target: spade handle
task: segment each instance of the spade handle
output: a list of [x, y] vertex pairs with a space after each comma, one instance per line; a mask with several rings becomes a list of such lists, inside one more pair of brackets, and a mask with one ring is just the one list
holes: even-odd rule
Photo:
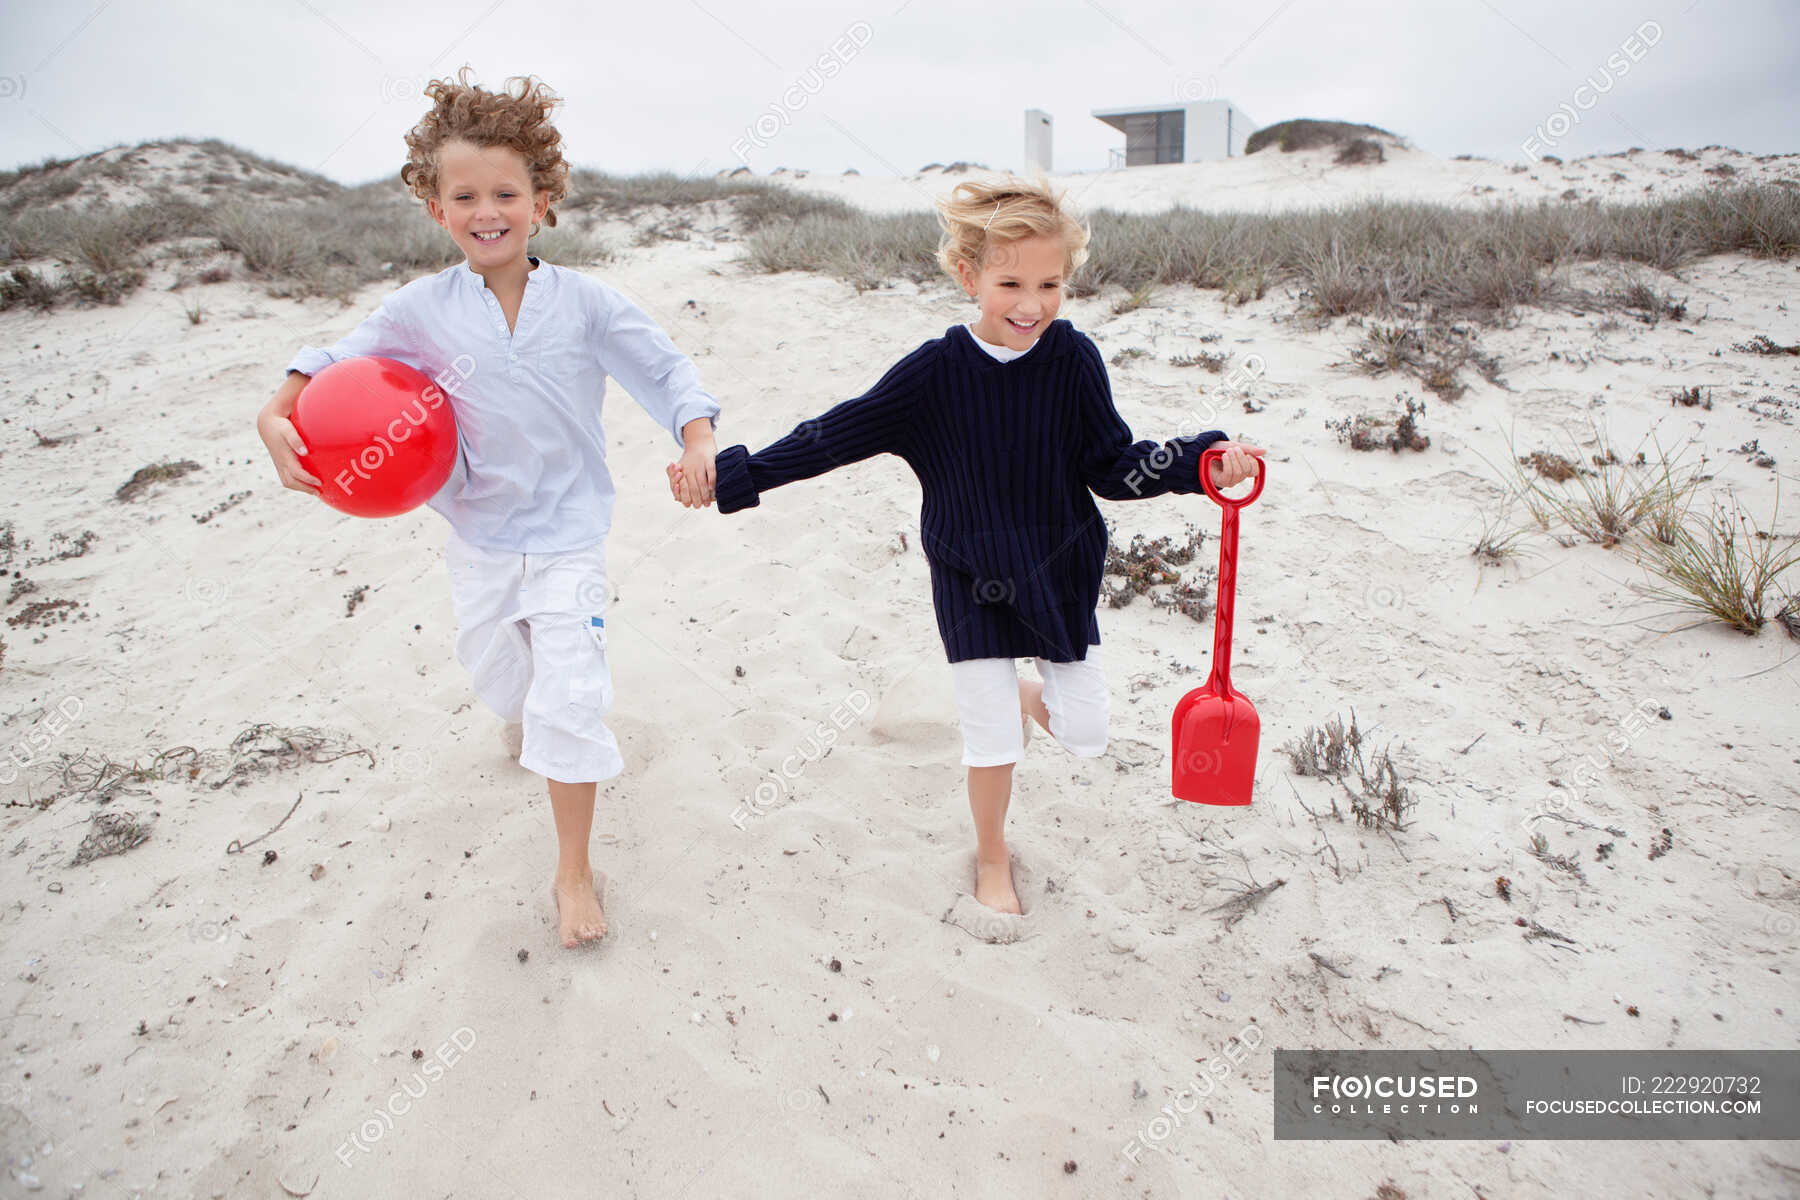
[[1211, 464], [1222, 459], [1225, 452], [1209, 448], [1203, 453], [1199, 467], [1200, 480], [1206, 493], [1222, 506], [1213, 663], [1209, 686], [1220, 696], [1228, 699], [1233, 695], [1229, 677], [1230, 648], [1232, 639], [1239, 524], [1238, 510], [1252, 502], [1259, 496], [1266, 480], [1266, 465], [1261, 458], [1257, 458], [1258, 472], [1252, 490], [1243, 497], [1233, 498], [1222, 495], [1211, 479]]

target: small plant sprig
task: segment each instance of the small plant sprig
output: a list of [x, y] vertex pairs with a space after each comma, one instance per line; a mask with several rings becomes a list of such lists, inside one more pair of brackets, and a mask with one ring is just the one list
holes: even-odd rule
[[1215, 374], [1223, 373], [1228, 357], [1222, 352], [1199, 351], [1192, 355], [1175, 355], [1168, 359], [1169, 365], [1177, 367], [1198, 367]]
[[[1351, 814], [1358, 824], [1371, 829], [1402, 831], [1416, 802], [1403, 782], [1387, 748], [1380, 750], [1365, 764], [1362, 749], [1363, 739], [1352, 708], [1348, 728], [1336, 714], [1321, 727], [1307, 727], [1294, 743], [1283, 747], [1297, 775], [1336, 779], [1349, 795]], [[1354, 775], [1360, 790], [1352, 789], [1345, 780]]]
[[1304, 777], [1339, 777], [1351, 768], [1354, 756], [1360, 752], [1361, 736], [1352, 708], [1348, 729], [1335, 713], [1322, 727], [1308, 726], [1295, 743], [1282, 749], [1289, 755], [1294, 772]]
[[1147, 283], [1132, 291], [1129, 295], [1114, 304], [1112, 309], [1113, 315], [1123, 315], [1149, 305], [1155, 293], [1155, 283]]
[[1783, 355], [1800, 356], [1800, 343], [1792, 345], [1784, 345], [1774, 342], [1767, 334], [1757, 334], [1746, 342], [1734, 344], [1731, 349], [1741, 352], [1767, 356], [1778, 356]]
[[1483, 565], [1496, 565], [1520, 554], [1517, 544], [1524, 536], [1526, 531], [1522, 528], [1510, 528], [1511, 498], [1503, 502], [1492, 520], [1484, 520], [1482, 533], [1470, 554], [1479, 559]]
[[[1203, 546], [1205, 531], [1189, 528], [1186, 543], [1178, 544], [1168, 536], [1150, 539], [1141, 534], [1134, 535], [1125, 550], [1109, 543], [1104, 570], [1101, 595], [1109, 607], [1125, 607], [1137, 596], [1149, 595], [1155, 606], [1172, 608], [1198, 620], [1205, 620], [1212, 612], [1208, 597], [1211, 573], [1202, 571], [1195, 580], [1185, 582], [1179, 569], [1190, 565]], [[1166, 585], [1174, 589], [1168, 596], [1158, 596], [1150, 591], [1153, 587]], [[1113, 583], [1114, 577], [1123, 577], [1123, 584]]]
[[1442, 400], [1454, 401], [1468, 389], [1457, 377], [1464, 366], [1472, 366], [1488, 382], [1500, 384], [1498, 359], [1480, 352], [1474, 333], [1465, 327], [1433, 321], [1422, 325], [1386, 325], [1373, 321], [1365, 328], [1363, 344], [1351, 348], [1351, 359], [1365, 372], [1377, 376], [1391, 372], [1409, 373]]
[[1391, 418], [1366, 413], [1344, 418], [1337, 421], [1325, 420], [1325, 426], [1336, 433], [1340, 441], [1348, 443], [1353, 450], [1368, 451], [1386, 448], [1396, 453], [1403, 449], [1422, 451], [1430, 446], [1430, 439], [1418, 430], [1418, 419], [1425, 414], [1425, 404], [1402, 393], [1394, 398], [1404, 404], [1404, 412]]

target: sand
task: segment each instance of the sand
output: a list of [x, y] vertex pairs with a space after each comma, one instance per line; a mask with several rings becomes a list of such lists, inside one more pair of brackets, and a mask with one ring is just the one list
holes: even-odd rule
[[[917, 539], [917, 484], [885, 458], [767, 495], [759, 510], [729, 518], [675, 507], [662, 480], [672, 444], [618, 391], [606, 413], [617, 486], [611, 643], [625, 776], [600, 790], [594, 839], [612, 933], [591, 951], [558, 949], [547, 892], [555, 845], [542, 783], [512, 764], [451, 653], [453, 626], [436, 515], [358, 522], [278, 488], [251, 423], [295, 345], [335, 338], [378, 302], [275, 301], [244, 282], [201, 288], [209, 318], [190, 326], [164, 266], [119, 308], [0, 313], [8, 571], [37, 585], [5, 608], [70, 599], [68, 621], [5, 628], [0, 735], [13, 756], [3, 788], [6, 1056], [0, 1104], [10, 1194], [214, 1197], [776, 1196], [1375, 1197], [1728, 1196], [1793, 1196], [1800, 1162], [1790, 1143], [1274, 1143], [1269, 1062], [1273, 1047], [1730, 1048], [1795, 1045], [1795, 643], [1772, 625], [1754, 639], [1659, 608], [1627, 552], [1527, 532], [1514, 559], [1485, 567], [1469, 551], [1499, 507], [1508, 445], [1570, 453], [1600, 419], [1626, 453], [1654, 434], [1768, 525], [1779, 477], [1792, 487], [1800, 361], [1734, 352], [1753, 333], [1800, 342], [1796, 264], [1723, 257], [1656, 283], [1688, 299], [1685, 320], [1532, 311], [1483, 337], [1506, 386], [1479, 379], [1454, 403], [1348, 366], [1360, 327], [1297, 321], [1291, 294], [1226, 309], [1217, 295], [1172, 287], [1121, 316], [1110, 293], [1064, 306], [1110, 358], [1118, 407], [1141, 437], [1217, 426], [1270, 449], [1268, 490], [1243, 516], [1234, 678], [1264, 722], [1255, 804], [1217, 810], [1168, 797], [1167, 718], [1207, 674], [1212, 627], [1143, 601], [1100, 613], [1115, 718], [1107, 757], [1075, 761], [1039, 736], [1018, 773], [1011, 823], [1026, 917], [986, 918], [967, 901], [972, 845], [950, 688]], [[600, 273], [661, 319], [725, 404], [720, 443], [766, 444], [972, 311], [947, 284], [864, 293], [819, 276], [745, 274], [736, 242], [702, 229], [689, 241], [629, 249]], [[1405, 831], [1374, 833], [1328, 815], [1342, 788], [1294, 774], [1281, 745], [1353, 709], [1370, 751], [1387, 748], [1417, 802]], [[1424, 452], [1353, 453], [1325, 425], [1403, 393], [1427, 398]], [[1204, 526], [1214, 562], [1217, 506], [1173, 497], [1103, 507], [1119, 541]], [[1399, 196], [1519, 179], [1500, 166], [1392, 161], [1364, 176]], [[58, 792], [69, 754], [142, 766], [178, 746], [164, 778], [127, 784], [107, 801]], [[134, 812], [150, 835], [127, 852], [71, 865], [98, 812]], [[1201, 348], [1261, 357], [1262, 377], [1227, 395], [1221, 377], [1166, 362]], [[1162, 174], [1101, 179], [1086, 203], [1163, 205]], [[185, 458], [200, 468], [124, 503], [112, 495], [142, 465]], [[876, 208], [907, 202], [910, 182], [813, 178]], [[1191, 1112], [1181, 1093], [1237, 1044], [1255, 1046]], [[1699, 384], [1711, 409], [1670, 405], [1676, 388]], [[321, 730], [285, 757], [276, 730]], [[1531, 853], [1533, 830], [1580, 875]]]

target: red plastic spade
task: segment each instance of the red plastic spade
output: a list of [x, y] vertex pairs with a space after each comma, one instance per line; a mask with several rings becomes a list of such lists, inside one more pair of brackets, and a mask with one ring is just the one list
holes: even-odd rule
[[1172, 783], [1174, 797], [1192, 802], [1228, 806], [1250, 805], [1261, 722], [1250, 701], [1230, 685], [1229, 660], [1234, 606], [1239, 509], [1257, 500], [1266, 480], [1266, 462], [1257, 458], [1258, 472], [1251, 492], [1238, 499], [1228, 498], [1216, 489], [1211, 476], [1212, 464], [1225, 456], [1220, 449], [1205, 450], [1198, 471], [1205, 492], [1223, 507], [1212, 672], [1206, 684], [1182, 697], [1173, 716]]

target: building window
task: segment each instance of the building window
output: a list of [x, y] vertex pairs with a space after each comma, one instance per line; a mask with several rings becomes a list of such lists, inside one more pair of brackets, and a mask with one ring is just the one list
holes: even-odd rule
[[1123, 119], [1126, 138], [1126, 166], [1133, 166], [1183, 162], [1185, 112], [1178, 110], [1158, 113], [1128, 115]]

